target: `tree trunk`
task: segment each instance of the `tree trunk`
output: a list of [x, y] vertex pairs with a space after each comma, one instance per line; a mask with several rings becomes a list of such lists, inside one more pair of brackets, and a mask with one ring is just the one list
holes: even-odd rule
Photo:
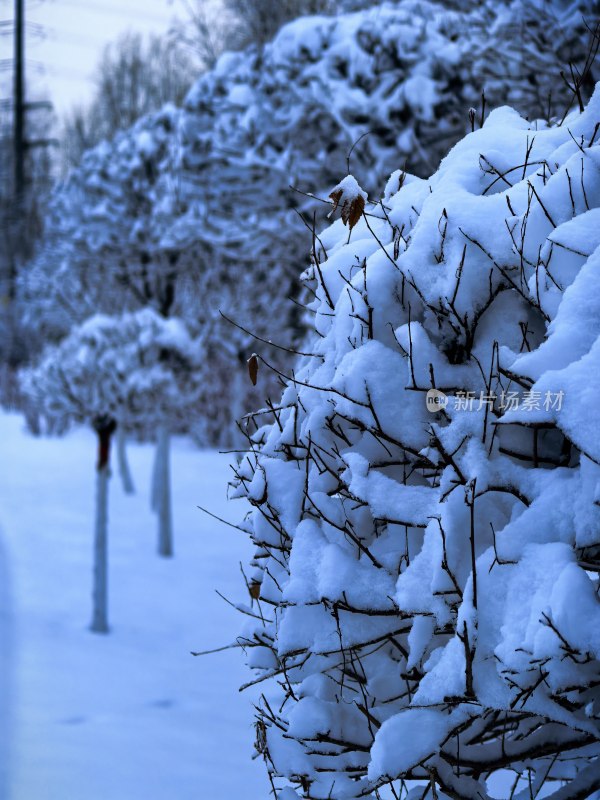
[[127, 457], [125, 432], [122, 427], [118, 427], [116, 435], [116, 444], [118, 467], [121, 480], [124, 492], [129, 495], [135, 494], [135, 487], [131, 473]]
[[161, 468], [160, 461], [161, 457], [160, 440], [160, 436], [157, 431], [157, 438], [152, 468], [150, 494], [150, 506], [152, 511], [157, 513], [160, 505], [160, 494]]
[[153, 501], [154, 509], [158, 515], [158, 551], [160, 556], [169, 557], [173, 556], [173, 539], [170, 476], [170, 440], [168, 428], [162, 424], [157, 431], [157, 441], [155, 463], [155, 474], [153, 478]]
[[103, 419], [95, 421], [94, 426], [98, 435], [98, 457], [96, 477], [96, 506], [94, 544], [93, 575], [93, 590], [92, 594], [93, 606], [92, 620], [90, 628], [94, 633], [107, 633], [109, 629], [108, 622], [108, 490], [110, 474], [109, 462], [111, 438], [116, 426], [115, 421]]

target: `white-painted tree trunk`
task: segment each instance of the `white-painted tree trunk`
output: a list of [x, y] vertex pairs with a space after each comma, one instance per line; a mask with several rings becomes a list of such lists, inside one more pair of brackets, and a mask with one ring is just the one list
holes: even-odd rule
[[159, 555], [166, 557], [172, 556], [174, 551], [173, 544], [172, 516], [170, 477], [170, 438], [168, 428], [161, 424], [157, 431], [157, 440], [153, 484], [153, 506], [158, 516], [158, 549]]
[[150, 492], [150, 506], [152, 511], [158, 513], [160, 502], [161, 461], [160, 435], [157, 431], [157, 438], [152, 468]]
[[124, 492], [129, 495], [135, 494], [135, 487], [132, 476], [127, 456], [126, 445], [126, 438], [125, 433], [122, 427], [118, 427], [116, 434], [116, 443], [118, 468]]
[[108, 633], [108, 622], [108, 489], [110, 473], [108, 463], [98, 467], [96, 475], [96, 510], [94, 544], [93, 579], [93, 612], [91, 630], [97, 633]]

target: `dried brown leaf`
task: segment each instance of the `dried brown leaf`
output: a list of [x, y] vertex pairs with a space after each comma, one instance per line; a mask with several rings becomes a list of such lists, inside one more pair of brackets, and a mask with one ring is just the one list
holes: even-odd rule
[[362, 216], [365, 206], [365, 201], [362, 195], [358, 195], [350, 202], [345, 203], [342, 209], [342, 221], [349, 226], [350, 230], [355, 226]]
[[329, 196], [333, 203], [332, 211], [329, 213], [334, 214], [337, 209], [340, 201], [343, 195], [342, 189], [338, 189], [333, 191]]
[[252, 599], [258, 600], [260, 596], [261, 584], [257, 582], [253, 581], [249, 585], [249, 592]]
[[247, 361], [249, 377], [254, 387], [257, 383], [258, 371], [258, 358], [256, 354], [252, 354], [250, 358]]

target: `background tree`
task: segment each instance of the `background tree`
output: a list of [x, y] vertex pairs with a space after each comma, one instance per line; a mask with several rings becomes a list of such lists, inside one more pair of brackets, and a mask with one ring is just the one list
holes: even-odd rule
[[[108, 632], [108, 485], [110, 474], [110, 449], [116, 426], [147, 433], [157, 427], [167, 432], [178, 418], [189, 416], [197, 405], [197, 351], [186, 327], [178, 320], [166, 320], [148, 308], [137, 312], [114, 317], [95, 315], [74, 329], [60, 344], [45, 351], [39, 365], [23, 373], [23, 389], [48, 423], [63, 430], [72, 423], [88, 424], [96, 431], [98, 444], [94, 549], [94, 569], [92, 631], [101, 633]], [[162, 441], [159, 496], [159, 555], [173, 555], [168, 459], [168, 451]]]
[[83, 153], [105, 139], [110, 140], [118, 133], [134, 125], [140, 117], [158, 110], [167, 103], [180, 104], [198, 72], [198, 66], [189, 50], [183, 46], [175, 39], [153, 35], [146, 40], [138, 33], [127, 32], [114, 42], [107, 45], [96, 70], [96, 89], [90, 105], [78, 107], [72, 111], [65, 121], [63, 137], [65, 164], [72, 167], [80, 162]]
[[159, 247], [162, 234], [157, 207], [164, 213], [174, 201], [169, 172], [173, 169], [166, 163], [172, 160], [178, 113], [173, 107], [167, 106], [160, 112], [146, 117], [129, 131], [118, 134], [112, 143], [104, 142], [86, 154], [78, 168], [73, 170], [53, 195], [46, 218], [44, 244], [21, 275], [20, 296], [25, 324], [44, 341], [56, 341], [67, 333], [71, 325], [79, 323], [97, 311], [114, 312], [151, 305], [164, 316], [169, 316], [176, 296], [175, 281], [178, 276], [171, 263], [178, 254], [165, 252]]
[[271, 3], [267, 0], [224, 0], [225, 7], [233, 16], [235, 23], [226, 41], [226, 49], [241, 49], [250, 45], [264, 46], [268, 42], [273, 39], [278, 32], [286, 23], [299, 17], [316, 14], [331, 13], [335, 10], [335, 4], [329, 0], [282, 0], [276, 4]]
[[284, 24], [299, 17], [314, 14], [333, 14], [345, 8], [345, 4], [334, 3], [330, 0], [283, 0], [277, 3], [270, 3], [265, 0], [225, 0], [221, 3], [204, 0], [183, 0], [183, 6], [187, 13], [184, 20], [176, 20], [170, 33], [192, 50], [205, 68], [212, 69], [223, 52], [240, 50], [250, 46], [262, 47], [273, 38]]

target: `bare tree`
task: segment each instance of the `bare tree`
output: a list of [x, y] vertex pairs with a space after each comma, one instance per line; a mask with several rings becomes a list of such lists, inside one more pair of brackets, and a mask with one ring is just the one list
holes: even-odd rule
[[[222, 6], [217, 9], [205, 0], [182, 0], [188, 16], [186, 22], [178, 21], [171, 30], [177, 40], [191, 48], [206, 68], [211, 69], [224, 50], [240, 50], [252, 45], [262, 46], [272, 40], [282, 26], [293, 19], [310, 14], [333, 14], [346, 8], [346, 3], [335, 3], [331, 0], [281, 0], [275, 3], [270, 0], [223, 0]], [[354, 6], [367, 5], [364, 0], [360, 0]]]
[[96, 71], [96, 92], [90, 105], [77, 107], [65, 120], [63, 141], [64, 163], [67, 167], [79, 163], [83, 152], [104, 139], [111, 139], [116, 132], [130, 127], [143, 115], [159, 109], [165, 104], [171, 102], [177, 105], [181, 103], [198, 70], [193, 57], [182, 43], [171, 37], [151, 36], [146, 43], [140, 34], [128, 32], [106, 47]]
[[262, 45], [271, 40], [281, 27], [286, 23], [298, 17], [311, 14], [330, 13], [334, 12], [335, 4], [329, 0], [284, 0], [274, 3], [269, 0], [224, 0], [225, 7], [232, 13], [237, 22], [230, 35], [228, 46], [239, 48], [252, 44]]
[[224, 50], [230, 38], [230, 31], [236, 24], [233, 15], [225, 8], [213, 9], [210, 3], [205, 0], [180, 0], [187, 14], [186, 19], [176, 19], [173, 24], [170, 33], [173, 38], [190, 51], [204, 69], [211, 69]]

